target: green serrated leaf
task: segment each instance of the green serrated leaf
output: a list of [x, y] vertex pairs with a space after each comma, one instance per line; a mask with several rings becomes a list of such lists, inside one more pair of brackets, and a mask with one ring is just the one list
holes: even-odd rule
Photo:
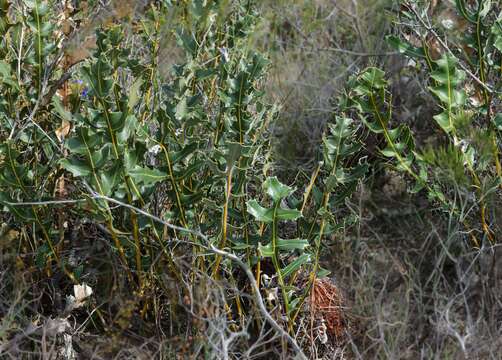
[[[289, 252], [297, 250], [302, 251], [306, 250], [304, 249], [309, 246], [308, 240], [302, 239], [277, 239], [277, 250], [281, 252]], [[273, 248], [271, 243], [264, 245], [260, 243], [258, 247], [261, 256], [266, 257], [272, 257], [274, 254]]]
[[482, 3], [479, 13], [480, 18], [483, 18], [487, 16], [491, 9], [492, 5], [492, 0], [483, 0]]
[[254, 198], [253, 200], [249, 200], [247, 203], [247, 211], [258, 221], [264, 222], [267, 223], [271, 223], [273, 220], [273, 209], [270, 209], [264, 208], [258, 204], [258, 203]]
[[288, 186], [283, 184], [275, 177], [270, 177], [263, 183], [263, 187], [267, 194], [276, 202], [281, 200], [286, 197], [290, 195], [294, 190]]
[[295, 209], [291, 209], [279, 208], [276, 211], [276, 216], [278, 220], [287, 220], [291, 221], [296, 220], [302, 216], [302, 215], [301, 211]]
[[408, 43], [403, 41], [397, 37], [393, 35], [388, 35], [385, 39], [388, 44], [399, 52], [409, 57], [414, 58], [425, 58], [425, 53], [422, 47], [415, 47]]
[[89, 135], [88, 129], [82, 128], [77, 131], [78, 135], [68, 139], [65, 143], [65, 147], [73, 154], [87, 155], [97, 146], [102, 143], [102, 139], [100, 135], [96, 134]]
[[138, 183], [142, 183], [146, 185], [151, 185], [164, 180], [168, 178], [167, 174], [157, 169], [153, 169], [137, 166], [132, 169], [128, 170], [128, 174], [134, 181]]
[[434, 116], [433, 117], [434, 119], [446, 133], [450, 133], [453, 129], [453, 125], [450, 117], [448, 113], [446, 111], [442, 113]]
[[109, 196], [113, 196], [113, 190], [119, 182], [121, 178], [121, 164], [117, 162], [110, 168], [100, 173], [102, 191], [103, 191], [104, 195]]
[[92, 164], [93, 164], [93, 169], [98, 170], [105, 165], [105, 164], [109, 158], [110, 152], [110, 146], [111, 145], [107, 144], [98, 150], [93, 152], [91, 155]]
[[384, 131], [384, 130], [380, 123], [379, 123], [375, 121], [368, 121], [365, 117], [361, 117], [361, 119], [368, 128], [374, 133], [383, 133]]
[[242, 144], [235, 142], [229, 142], [227, 145], [228, 150], [226, 155], [226, 159], [227, 165], [226, 163], [227, 168], [228, 168], [232, 167], [237, 159], [241, 156], [242, 148]]
[[323, 268], [319, 268], [317, 275], [318, 276], [316, 277], [321, 279], [327, 277], [330, 273], [331, 275], [331, 271]]
[[198, 146], [197, 142], [192, 142], [184, 147], [182, 150], [175, 152], [170, 152], [169, 155], [170, 160], [172, 165], [174, 165], [178, 163], [187, 158], [187, 157], [195, 152]]
[[360, 76], [359, 79], [371, 89], [380, 89], [384, 88], [387, 84], [387, 82], [384, 77], [386, 73], [380, 69], [374, 67], [370, 67], [363, 72]]
[[52, 103], [57, 113], [61, 118], [65, 120], [70, 121], [72, 120], [72, 116], [70, 112], [65, 109], [64, 108], [62, 103], [58, 96], [54, 96], [52, 99]]
[[73, 158], [69, 158], [67, 159], [61, 159], [59, 162], [62, 167], [73, 174], [76, 177], [84, 177], [88, 176], [92, 174], [92, 169], [88, 164], [87, 162]]
[[456, 66], [459, 60], [449, 55], [445, 55], [440, 59], [435, 62], [439, 68], [430, 75], [433, 79], [440, 83], [448, 86], [452, 88], [458, 85], [465, 80], [465, 72], [457, 69]]
[[138, 122], [137, 118], [133, 115], [128, 115], [130, 116], [127, 116], [124, 122], [123, 127], [117, 134], [117, 140], [122, 143], [123, 143], [130, 139], [130, 138], [135, 132], [138, 127]]
[[285, 267], [285, 268], [281, 269], [281, 272], [283, 277], [287, 277], [289, 276], [296, 271], [301, 267], [310, 263], [311, 259], [311, 255], [309, 254], [303, 254]]
[[380, 151], [384, 156], [392, 158], [397, 156], [396, 152], [391, 148], [387, 147], [387, 148], [380, 150]]

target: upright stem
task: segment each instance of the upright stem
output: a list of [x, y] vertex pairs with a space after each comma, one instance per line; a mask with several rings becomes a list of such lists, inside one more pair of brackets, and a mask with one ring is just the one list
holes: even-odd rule
[[272, 260], [278, 279], [279, 285], [280, 285], [283, 297], [286, 317], [289, 319], [289, 303], [286, 286], [282, 273], [279, 260], [278, 235], [278, 228], [277, 211], [280, 205], [280, 201], [276, 201], [274, 205], [273, 212], [272, 236], [271, 240], [272, 250]]
[[[225, 196], [225, 202], [223, 207], [222, 220], [221, 219], [222, 232], [221, 239], [219, 244], [219, 248], [222, 249], [226, 246], [227, 237], [228, 217], [228, 207], [231, 196], [232, 180], [233, 166], [230, 165], [227, 171], [226, 185]], [[212, 273], [213, 277], [217, 277], [218, 272], [220, 263], [222, 259], [222, 256], [218, 255], [216, 259], [215, 266]]]

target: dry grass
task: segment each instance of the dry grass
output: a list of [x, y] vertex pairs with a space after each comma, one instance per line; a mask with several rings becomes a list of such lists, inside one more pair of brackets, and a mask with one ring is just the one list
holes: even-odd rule
[[467, 234], [443, 217], [424, 206], [420, 206], [420, 199], [411, 199], [405, 194], [391, 196], [375, 190], [370, 196], [367, 191], [353, 207], [362, 220], [358, 231], [347, 234], [345, 238], [339, 238], [330, 253], [339, 255], [332, 262], [338, 282], [346, 294], [347, 317], [350, 328], [347, 350], [353, 358], [426, 359], [499, 359], [502, 307], [500, 303], [501, 259], [500, 246], [485, 245], [481, 250], [470, 249]]

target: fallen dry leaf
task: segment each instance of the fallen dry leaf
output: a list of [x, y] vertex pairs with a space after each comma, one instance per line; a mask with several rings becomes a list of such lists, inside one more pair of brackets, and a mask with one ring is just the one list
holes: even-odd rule
[[75, 309], [82, 307], [84, 304], [86, 299], [92, 295], [93, 291], [91, 287], [84, 283], [81, 285], [74, 285], [74, 295], [70, 295], [66, 297], [66, 305], [65, 312], [70, 312]]
[[83, 301], [88, 297], [92, 295], [93, 291], [91, 287], [84, 283], [81, 285], [74, 285], [74, 292], [75, 300], [79, 302]]
[[71, 127], [71, 123], [68, 121], [64, 119], [63, 118], [61, 126], [57, 129], [55, 131], [56, 135], [60, 142], [61, 142], [66, 138], [70, 131]]

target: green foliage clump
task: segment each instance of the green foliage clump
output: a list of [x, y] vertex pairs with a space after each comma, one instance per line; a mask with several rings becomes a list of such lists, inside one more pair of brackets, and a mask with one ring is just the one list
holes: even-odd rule
[[[75, 54], [76, 35], [85, 24], [72, 23], [70, 15], [92, 10], [61, 8], [47, 1], [36, 0], [19, 3], [2, 2], [1, 24], [6, 31], [1, 52], [0, 105], [0, 198], [3, 219], [22, 233], [22, 247], [32, 249], [37, 258], [24, 260], [38, 266], [40, 276], [64, 273], [68, 282], [79, 283], [90, 269], [68, 257], [64, 243], [76, 233], [81, 222], [100, 229], [124, 271], [123, 281], [133, 290], [145, 310], [150, 308], [147, 290], [164, 273], [180, 281], [205, 271], [214, 281], [223, 279], [238, 285], [240, 269], [226, 256], [210, 249], [220, 249], [237, 256], [254, 272], [259, 284], [264, 273], [276, 278], [281, 291], [282, 310], [289, 332], [294, 333], [297, 319], [316, 278], [328, 274], [318, 265], [323, 238], [344, 224], [344, 217], [334, 213], [351, 194], [366, 171], [366, 164], [352, 165], [362, 147], [357, 138], [357, 126], [348, 117], [337, 117], [327, 130], [320, 151], [325, 156], [307, 182], [297, 182], [303, 193], [283, 184], [274, 176], [269, 130], [276, 117], [276, 109], [265, 101], [262, 89], [268, 66], [267, 58], [249, 47], [249, 39], [257, 24], [258, 16], [250, 2], [203, 2], [150, 4], [142, 18], [130, 22], [104, 19], [82, 53]], [[160, 45], [166, 33], [174, 39], [184, 56], [167, 77], [160, 54]], [[228, 294], [226, 311], [237, 322], [255, 314], [251, 303], [237, 294]], [[181, 256], [192, 265], [187, 275], [179, 261]], [[179, 14], [178, 21], [169, 23], [172, 12]], [[193, 290], [184, 289], [180, 296]], [[250, 284], [239, 284], [246, 290]], [[266, 269], [271, 260], [273, 269]]]
[[[500, 36], [499, 32], [500, 18], [496, 16], [499, 6], [490, 1], [479, 0], [473, 8], [462, 0], [458, 0], [452, 9], [435, 9], [444, 5], [431, 5], [430, 11], [453, 10], [458, 14], [455, 21], [450, 18], [443, 19], [443, 30], [433, 27], [421, 1], [405, 2], [399, 15], [408, 22], [409, 28], [403, 30], [403, 40], [395, 36], [388, 36], [389, 43], [399, 51], [412, 60], [417, 74], [426, 73], [429, 78], [428, 90], [437, 103], [437, 113], [432, 117], [436, 124], [443, 132], [444, 142], [421, 150], [416, 148], [413, 134], [409, 127], [403, 124], [392, 127], [392, 98], [384, 72], [375, 68], [369, 68], [353, 79], [345, 105], [355, 109], [369, 130], [384, 137], [386, 146], [381, 151], [382, 155], [390, 159], [395, 168], [408, 174], [415, 182], [414, 191], [425, 189], [432, 200], [441, 204], [445, 211], [454, 214], [470, 233], [473, 245], [479, 247], [482, 243], [478, 238], [478, 234], [492, 243], [501, 235], [493, 229], [500, 228], [498, 209], [488, 207], [487, 202], [494, 206], [493, 200], [502, 185], [502, 169], [500, 163], [500, 145], [502, 138], [497, 123], [500, 116]], [[468, 216], [458, 202], [459, 195], [470, 206], [478, 208], [479, 216]], [[462, 33], [451, 32], [456, 23], [462, 25]]]
[[[63, 290], [94, 276], [95, 288], [103, 300], [122, 286], [131, 294], [124, 307], [110, 303], [110, 313], [91, 311], [92, 326], [99, 330], [128, 329], [134, 313], [143, 319], [167, 319], [172, 324], [182, 311], [190, 320], [171, 336], [193, 334], [202, 348], [211, 346], [201, 340], [212, 327], [200, 325], [200, 318], [222, 313], [227, 327], [219, 332], [244, 330], [259, 338], [270, 325], [298, 351], [294, 336], [305, 329], [304, 312], [316, 298], [315, 287], [330, 272], [321, 266], [322, 251], [330, 237], [336, 239], [358, 220], [349, 203], [358, 186], [370, 178], [370, 170], [384, 163], [410, 180], [410, 193], [424, 196], [463, 227], [475, 247], [497, 242], [502, 234], [500, 211], [502, 122], [501, 107], [502, 20], [500, 4], [487, 0], [441, 4], [419, 1], [404, 1], [397, 14], [399, 32], [387, 37], [388, 44], [409, 60], [406, 72], [425, 80], [423, 96], [435, 104], [433, 114], [423, 120], [438, 136], [426, 146], [418, 138], [417, 125], [400, 121], [395, 117], [396, 97], [389, 75], [365, 59], [381, 55], [365, 52], [363, 30], [340, 32], [342, 42], [361, 41], [362, 51], [346, 51], [327, 39], [328, 50], [360, 57], [366, 60], [344, 65], [344, 71], [352, 73], [316, 139], [308, 139], [309, 145], [315, 144], [313, 166], [278, 171], [277, 162], [285, 156], [273, 141], [280, 111], [265, 94], [271, 65], [267, 55], [257, 50], [256, 32], [261, 28], [255, 1], [205, 1], [97, 2], [14, 1], [0, 0], [0, 111], [0, 240], [17, 241], [15, 267], [30, 269], [33, 282], [59, 279]], [[75, 259], [76, 241], [95, 238], [108, 249], [106, 259]], [[214, 283], [224, 288], [222, 304], [207, 306], [196, 315], [192, 297], [209, 298]], [[317, 20], [310, 25], [312, 32], [323, 30], [324, 12], [309, 4], [304, 6], [304, 18]], [[435, 23], [428, 16], [444, 10], [457, 15]], [[299, 41], [302, 35], [283, 25], [283, 36]], [[168, 60], [163, 46], [169, 42], [176, 44]], [[157, 303], [159, 293], [169, 305], [169, 311]], [[295, 128], [289, 135], [303, 146]], [[376, 142], [376, 153], [368, 153], [370, 142]], [[372, 39], [380, 32], [367, 30]], [[339, 299], [333, 293], [327, 304]], [[231, 338], [244, 337], [233, 331]]]

